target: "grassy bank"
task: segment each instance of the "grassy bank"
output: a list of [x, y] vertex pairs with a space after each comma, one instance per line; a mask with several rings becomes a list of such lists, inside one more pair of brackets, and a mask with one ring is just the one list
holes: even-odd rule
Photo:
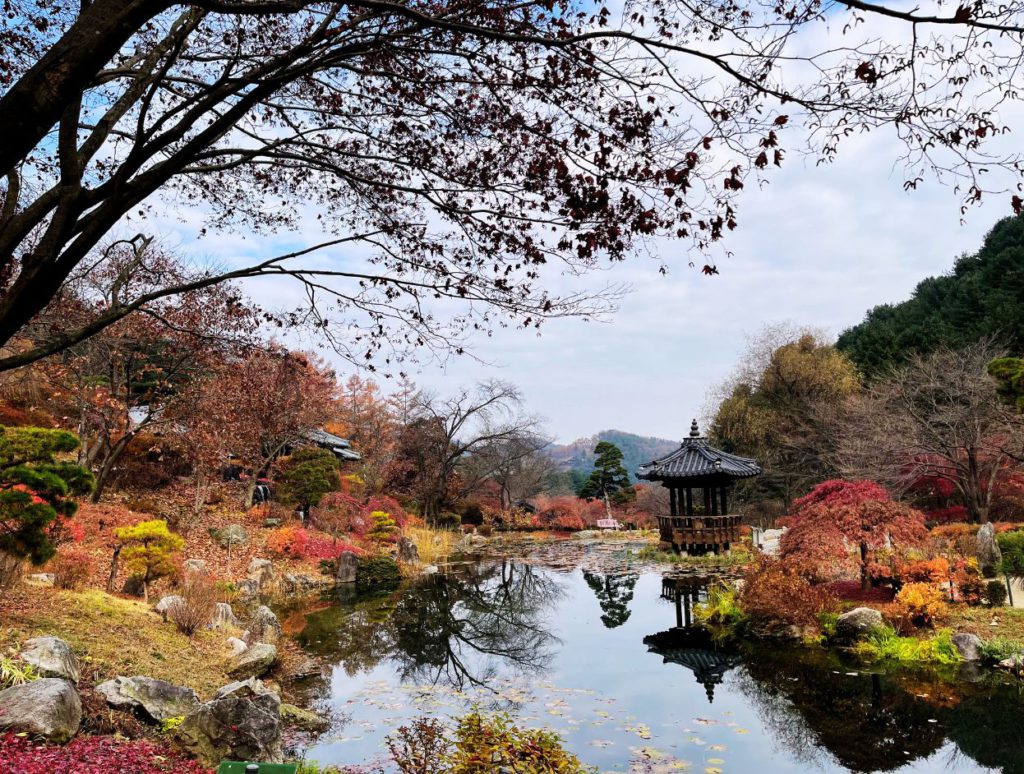
[[216, 689], [231, 680], [224, 670], [229, 655], [223, 632], [198, 631], [191, 639], [178, 632], [174, 625], [166, 622], [142, 602], [114, 597], [98, 590], [62, 591], [46, 588], [23, 587], [0, 594], [0, 649], [18, 648], [27, 638], [52, 634], [65, 639], [82, 660], [83, 679], [95, 683], [115, 676], [145, 675], [194, 688], [204, 699], [212, 696]]

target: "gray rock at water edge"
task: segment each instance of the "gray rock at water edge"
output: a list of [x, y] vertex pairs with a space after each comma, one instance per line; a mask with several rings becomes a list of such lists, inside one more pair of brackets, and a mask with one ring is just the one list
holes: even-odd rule
[[227, 670], [227, 674], [237, 678], [260, 677], [270, 670], [277, 658], [277, 650], [272, 644], [260, 642], [249, 646], [246, 650], [234, 658]]
[[33, 586], [46, 587], [53, 587], [55, 583], [55, 575], [52, 573], [35, 573], [24, 576], [23, 583]]
[[999, 668], [1008, 670], [1019, 673], [1024, 665], [1024, 653], [1018, 653], [1002, 660], [998, 664]]
[[257, 678], [251, 677], [244, 680], [238, 680], [221, 687], [216, 691], [215, 698], [223, 698], [229, 696], [233, 696], [241, 698], [262, 695], [268, 693], [275, 693]]
[[192, 689], [174, 685], [165, 681], [145, 676], [124, 677], [119, 676], [95, 686], [96, 690], [107, 702], [113, 708], [125, 711], [137, 712], [146, 719], [155, 722], [160, 722], [185, 715], [199, 704], [199, 697]]
[[229, 637], [226, 641], [227, 645], [231, 648], [233, 655], [239, 655], [249, 648], [248, 644], [242, 639], [235, 637]]
[[274, 763], [282, 762], [280, 699], [272, 693], [249, 694], [244, 691], [234, 691], [197, 707], [186, 716], [175, 732], [178, 742], [207, 766], [216, 767], [222, 760], [255, 761]]
[[285, 725], [309, 732], [315, 733], [325, 730], [329, 725], [329, 721], [314, 712], [283, 702], [280, 706], [281, 719]]
[[163, 618], [166, 621], [174, 606], [185, 603], [184, 597], [178, 595], [168, 595], [161, 598], [154, 608]]
[[211, 627], [216, 629], [223, 628], [236, 628], [240, 627], [240, 623], [229, 603], [218, 602], [216, 603]]
[[986, 523], [979, 528], [976, 538], [976, 547], [978, 563], [985, 577], [992, 577], [997, 570], [1001, 561], [1001, 552], [995, 537], [994, 524]]
[[277, 617], [270, 608], [261, 604], [256, 610], [248, 626], [249, 635], [246, 639], [251, 644], [257, 642], [276, 644], [282, 635], [282, 629]]
[[247, 577], [252, 580], [256, 581], [257, 585], [261, 590], [268, 585], [274, 580], [275, 574], [272, 562], [270, 560], [258, 558], [253, 558], [250, 562], [247, 569]]
[[347, 551], [340, 554], [337, 560], [337, 574], [336, 579], [339, 584], [355, 583], [358, 567], [358, 556], [352, 552]]
[[422, 569], [423, 574], [427, 575], [431, 575], [439, 573], [439, 569], [436, 565], [430, 564], [432, 565], [427, 565]]
[[982, 648], [983, 642], [980, 637], [972, 633], [960, 632], [953, 635], [951, 639], [952, 643], [964, 661], [978, 661], [982, 659]]
[[66, 679], [76, 684], [80, 678], [80, 666], [79, 661], [69, 645], [62, 639], [51, 636], [44, 636], [26, 640], [24, 650], [19, 654], [22, 660], [33, 667], [41, 676]]
[[398, 553], [398, 559], [405, 563], [414, 563], [419, 561], [418, 549], [414, 542], [406, 536], [402, 536], [399, 540], [397, 545]]
[[238, 524], [231, 524], [217, 532], [216, 538], [219, 544], [224, 548], [233, 547], [246, 544], [248, 541], [248, 536], [244, 527]]
[[204, 574], [208, 572], [208, 566], [205, 560], [191, 558], [193, 559], [187, 559], [184, 563], [184, 568], [187, 574], [188, 573]]
[[842, 642], [853, 642], [866, 636], [874, 629], [883, 625], [883, 619], [881, 613], [873, 608], [863, 607], [858, 607], [839, 616], [836, 623], [836, 639]]
[[287, 594], [306, 594], [317, 591], [334, 584], [328, 579], [302, 574], [286, 574], [281, 579], [279, 584], [280, 590]]
[[0, 691], [0, 731], [8, 731], [42, 737], [50, 742], [63, 743], [71, 739], [78, 731], [81, 721], [82, 708], [78, 693], [69, 681], [58, 678], [43, 678]]

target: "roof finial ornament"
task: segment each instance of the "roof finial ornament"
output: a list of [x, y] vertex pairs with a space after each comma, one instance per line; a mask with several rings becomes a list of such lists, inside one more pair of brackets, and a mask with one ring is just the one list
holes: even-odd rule
[[689, 436], [691, 438], [696, 438], [700, 437], [700, 432], [698, 427], [697, 420], [694, 418], [692, 421]]

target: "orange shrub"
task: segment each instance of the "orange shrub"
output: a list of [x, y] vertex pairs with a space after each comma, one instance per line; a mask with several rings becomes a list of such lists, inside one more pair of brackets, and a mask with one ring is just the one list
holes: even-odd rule
[[950, 580], [950, 564], [944, 557], [935, 557], [931, 559], [910, 561], [900, 565], [898, 575], [900, 581], [905, 584], [912, 583], [940, 583]]
[[944, 595], [939, 587], [931, 583], [913, 582], [904, 586], [897, 595], [895, 602], [904, 617], [916, 626], [931, 626], [935, 620], [946, 613], [946, 605]]
[[817, 626], [819, 614], [830, 612], [837, 612], [839, 608], [838, 600], [823, 586], [813, 585], [792, 567], [776, 559], [762, 558], [745, 573], [743, 587], [739, 600], [740, 607], [753, 623], [762, 627]]
[[350, 551], [356, 553], [362, 553], [359, 549], [349, 543], [335, 539], [329, 535], [295, 526], [286, 526], [272, 531], [267, 538], [267, 548], [278, 557], [300, 559], [335, 559], [343, 552]]

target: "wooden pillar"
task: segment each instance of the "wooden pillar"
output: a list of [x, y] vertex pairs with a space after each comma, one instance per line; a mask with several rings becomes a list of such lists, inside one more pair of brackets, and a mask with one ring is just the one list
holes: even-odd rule
[[675, 591], [675, 600], [676, 624], [677, 628], [682, 628], [683, 624], [682, 597], [682, 593], [680, 589], [676, 588]]
[[676, 487], [669, 487], [670, 497], [670, 516], [674, 517], [678, 516], [678, 491]]
[[690, 598], [688, 590], [682, 591], [684, 607], [684, 621], [687, 628], [691, 627], [691, 617]]
[[693, 506], [692, 487], [686, 487], [685, 494], [685, 511], [686, 515], [692, 517], [693, 513]]
[[721, 502], [721, 511], [723, 515], [728, 514], [727, 503], [727, 487], [723, 484], [721, 488], [720, 494]]
[[708, 486], [703, 487], [704, 503], [704, 511], [705, 515], [711, 515], [711, 488], [712, 487]]

